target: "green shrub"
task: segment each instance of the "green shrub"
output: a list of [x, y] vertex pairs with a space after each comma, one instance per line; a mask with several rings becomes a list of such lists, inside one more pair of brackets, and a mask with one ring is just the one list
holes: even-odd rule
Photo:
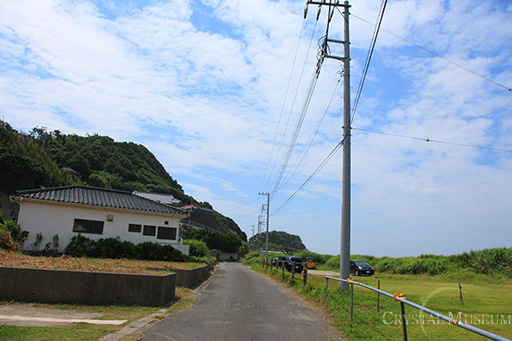
[[189, 254], [190, 256], [199, 257], [203, 257], [208, 256], [209, 252], [208, 245], [207, 247], [206, 243], [200, 240], [191, 239], [187, 239], [183, 241], [184, 246], [185, 245], [189, 245]]
[[375, 259], [372, 265], [375, 271], [382, 272], [397, 273], [397, 270], [400, 265], [402, 261], [398, 258], [383, 257], [381, 258]]
[[9, 250], [14, 250], [16, 249], [16, 245], [13, 240], [9, 232], [5, 230], [1, 229], [0, 230], [0, 249]]
[[65, 247], [65, 254], [76, 257], [83, 257], [106, 258], [117, 259], [121, 258], [145, 260], [172, 261], [186, 261], [187, 257], [170, 245], [160, 245], [155, 243], [147, 242], [135, 245], [127, 241], [122, 242], [115, 238], [99, 239], [97, 242], [80, 235], [74, 236], [69, 244]]
[[70, 243], [66, 247], [64, 253], [70, 256], [77, 257], [86, 257], [91, 256], [94, 246], [95, 242], [94, 241], [79, 234], [76, 236], [72, 236]]
[[55, 234], [52, 239], [52, 241], [48, 242], [43, 250], [43, 255], [52, 256], [54, 256], [58, 254], [59, 241], [59, 237], [58, 234]]
[[157, 260], [169, 261], [178, 262], [182, 262], [186, 260], [187, 256], [183, 255], [181, 252], [170, 245], [165, 245], [161, 246], [161, 258], [159, 259], [154, 259]]
[[22, 231], [13, 220], [4, 220], [0, 211], [0, 248], [8, 250], [19, 250], [27, 238], [28, 236], [28, 231]]
[[303, 251], [299, 252], [294, 254], [294, 255], [304, 260], [308, 257], [314, 257], [317, 265], [320, 264], [324, 264], [326, 263], [328, 259], [332, 257], [331, 255], [327, 255], [319, 254], [309, 251]]
[[200, 263], [204, 263], [208, 265], [209, 265], [212, 269], [217, 260], [213, 257], [209, 256], [201, 257], [189, 256], [187, 259], [187, 261], [191, 262]]
[[474, 262], [474, 267], [476, 271], [481, 273], [488, 274], [503, 274], [512, 277], [512, 248], [495, 248], [493, 249], [486, 249], [475, 253]]
[[132, 259], [136, 258], [136, 249], [134, 244], [126, 241], [122, 242], [118, 239], [114, 238], [107, 238], [105, 239], [100, 239], [95, 242], [90, 254], [91, 257], [102, 258], [112, 258], [110, 259], [123, 258]]
[[408, 258], [403, 261], [398, 267], [396, 271], [401, 274], [423, 274], [436, 275], [444, 273], [447, 270], [446, 261], [437, 257], [433, 258], [426, 257], [428, 258]]
[[327, 268], [337, 270], [339, 270], [340, 266], [340, 256], [331, 256], [326, 262], [325, 264]]
[[160, 260], [163, 258], [163, 254], [160, 246], [157, 244], [149, 242], [146, 242], [138, 244], [135, 246], [136, 250], [137, 258], [143, 260]]

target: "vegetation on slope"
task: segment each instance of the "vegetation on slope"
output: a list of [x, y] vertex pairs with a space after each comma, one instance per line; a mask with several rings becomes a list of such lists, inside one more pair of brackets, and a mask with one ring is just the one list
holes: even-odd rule
[[[283, 231], [270, 231], [268, 238], [268, 244], [269, 250], [287, 252], [301, 251], [306, 249], [305, 245], [302, 242], [300, 236], [296, 235], [289, 234]], [[266, 242], [266, 233], [257, 234], [249, 239], [249, 243], [256, 247], [259, 241], [260, 248], [264, 249]]]
[[[17, 190], [78, 184], [88, 184], [95, 187], [108, 188], [129, 191], [144, 191], [171, 194], [185, 204], [191, 203], [204, 208], [213, 209], [209, 202], [200, 202], [185, 194], [180, 184], [168, 174], [164, 167], [145, 146], [129, 142], [115, 142], [112, 138], [95, 134], [86, 136], [66, 135], [57, 130], [49, 133], [45, 127], [34, 127], [28, 135], [16, 131], [8, 124], [0, 121], [0, 192], [10, 194]], [[247, 237], [233, 220], [215, 211], [219, 227], [223, 232], [234, 231], [244, 242]], [[61, 171], [64, 168], [68, 168], [78, 173]]]
[[48, 187], [67, 185], [73, 183], [71, 176], [60, 170], [58, 164], [36, 144], [34, 143], [34, 139], [30, 136], [19, 133], [15, 130], [7, 123], [0, 120], [0, 192], [9, 194], [18, 189], [22, 189], [37, 188], [41, 186]]

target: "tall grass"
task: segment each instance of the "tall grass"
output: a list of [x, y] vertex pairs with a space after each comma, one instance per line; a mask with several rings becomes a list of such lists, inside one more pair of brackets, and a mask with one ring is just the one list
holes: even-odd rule
[[[403, 257], [399, 258], [385, 257], [376, 257], [368, 255], [352, 255], [350, 259], [358, 259], [366, 261], [377, 271], [382, 273], [399, 274], [407, 274], [416, 275], [420, 274], [435, 275], [445, 275], [458, 272], [489, 275], [495, 278], [512, 278], [512, 248], [504, 248], [482, 249], [484, 250], [466, 252], [456, 255], [447, 256], [427, 254], [423, 254], [417, 257]], [[336, 256], [315, 254], [310, 252], [301, 252], [294, 255], [304, 259], [306, 255], [316, 257], [318, 264], [323, 264], [323, 268], [337, 271], [340, 266], [340, 257]]]
[[397, 274], [420, 274], [437, 275], [464, 270], [480, 274], [490, 275], [494, 277], [503, 277], [512, 278], [512, 248], [496, 248], [467, 252], [457, 255], [446, 256], [430, 255], [422, 255], [418, 257], [390, 258], [388, 257], [374, 258], [371, 264], [376, 271]]
[[[479, 278], [479, 275], [486, 275], [496, 279], [508, 279], [512, 278], [512, 248], [503, 248], [486, 249], [475, 251], [465, 252], [461, 254], [447, 256], [427, 254], [423, 254], [417, 257], [403, 257], [399, 258], [385, 257], [376, 257], [368, 255], [352, 255], [350, 259], [358, 259], [366, 261], [378, 272], [382, 273], [419, 275], [424, 274], [433, 276], [438, 275], [453, 275], [459, 273], [465, 277]], [[292, 254], [303, 259], [307, 257], [315, 257], [316, 262], [321, 268], [338, 271], [340, 267], [340, 257], [336, 256], [319, 254], [308, 251], [304, 251]], [[258, 251], [247, 255], [245, 259], [257, 258], [260, 254]], [[269, 258], [279, 256], [279, 254], [269, 254]]]
[[[464, 323], [472, 324], [476, 327], [508, 338], [512, 337], [510, 308], [511, 296], [508, 286], [510, 279], [500, 285], [490, 285], [488, 280], [480, 284], [463, 284], [464, 304], [459, 302], [459, 281], [450, 281], [449, 275], [433, 276], [427, 275], [379, 274], [375, 276], [355, 279], [377, 288], [377, 281], [380, 280], [382, 290], [392, 293], [403, 293], [409, 301], [425, 306], [447, 316], [462, 316]], [[300, 294], [310, 302], [328, 311], [331, 317], [331, 321], [343, 334], [347, 339], [362, 340], [394, 340], [403, 338], [401, 322], [400, 304], [381, 294], [379, 311], [377, 311], [377, 294], [365, 288], [354, 285], [354, 312], [352, 321], [350, 314], [350, 292], [339, 291], [339, 282], [329, 280], [327, 294], [324, 299], [324, 292], [326, 281], [324, 277], [308, 274], [307, 284], [303, 286], [303, 275], [296, 273], [294, 284], [291, 283], [291, 274], [274, 268], [265, 268], [257, 258], [253, 258], [251, 268], [272, 277]], [[423, 314], [411, 307], [406, 307], [407, 333], [410, 339], [421, 340], [437, 339], [456, 340], [480, 340], [482, 337], [457, 327], [428, 314]], [[471, 282], [490, 276], [465, 269], [461, 271]], [[428, 261], [438, 261], [444, 257], [424, 255], [417, 259], [429, 260], [418, 264], [430, 264]], [[394, 259], [386, 258], [388, 264]]]

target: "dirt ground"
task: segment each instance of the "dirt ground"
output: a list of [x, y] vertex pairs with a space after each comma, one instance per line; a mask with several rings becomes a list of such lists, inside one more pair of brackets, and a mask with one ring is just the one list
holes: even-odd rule
[[0, 266], [7, 267], [27, 268], [50, 269], [77, 271], [121, 272], [122, 273], [154, 274], [156, 269], [166, 271], [172, 271], [172, 269], [185, 269], [190, 268], [190, 263], [169, 262], [157, 261], [146, 261], [119, 259], [74, 258], [65, 255], [58, 257], [38, 257], [25, 255], [18, 252], [0, 250]]
[[324, 270], [316, 270], [308, 269], [308, 274], [325, 276], [338, 277], [339, 277], [339, 272], [330, 271]]

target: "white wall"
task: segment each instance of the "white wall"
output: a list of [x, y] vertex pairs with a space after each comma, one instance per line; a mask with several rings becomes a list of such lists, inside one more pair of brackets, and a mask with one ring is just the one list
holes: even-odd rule
[[[178, 240], [157, 239], [157, 236], [146, 236], [141, 233], [128, 232], [128, 224], [152, 225], [156, 226], [171, 227], [177, 228], [176, 239], [179, 234], [179, 218], [143, 213], [131, 213], [100, 208], [75, 207], [62, 205], [44, 204], [24, 201], [21, 206], [18, 222], [22, 230], [28, 231], [29, 235], [23, 246], [23, 250], [34, 250], [31, 245], [36, 239], [37, 233], [42, 233], [43, 239], [36, 251], [43, 250], [46, 244], [52, 241], [53, 236], [57, 234], [59, 238], [59, 244], [58, 251], [63, 252], [73, 236], [77, 236], [79, 232], [72, 232], [75, 218], [80, 219], [104, 221], [103, 234], [80, 233], [81, 235], [93, 240], [104, 238], [118, 238], [122, 241], [129, 241], [136, 244], [148, 241], [161, 244], [169, 244], [188, 255], [188, 248], [178, 244]], [[113, 221], [107, 221], [107, 215], [113, 215]]]

